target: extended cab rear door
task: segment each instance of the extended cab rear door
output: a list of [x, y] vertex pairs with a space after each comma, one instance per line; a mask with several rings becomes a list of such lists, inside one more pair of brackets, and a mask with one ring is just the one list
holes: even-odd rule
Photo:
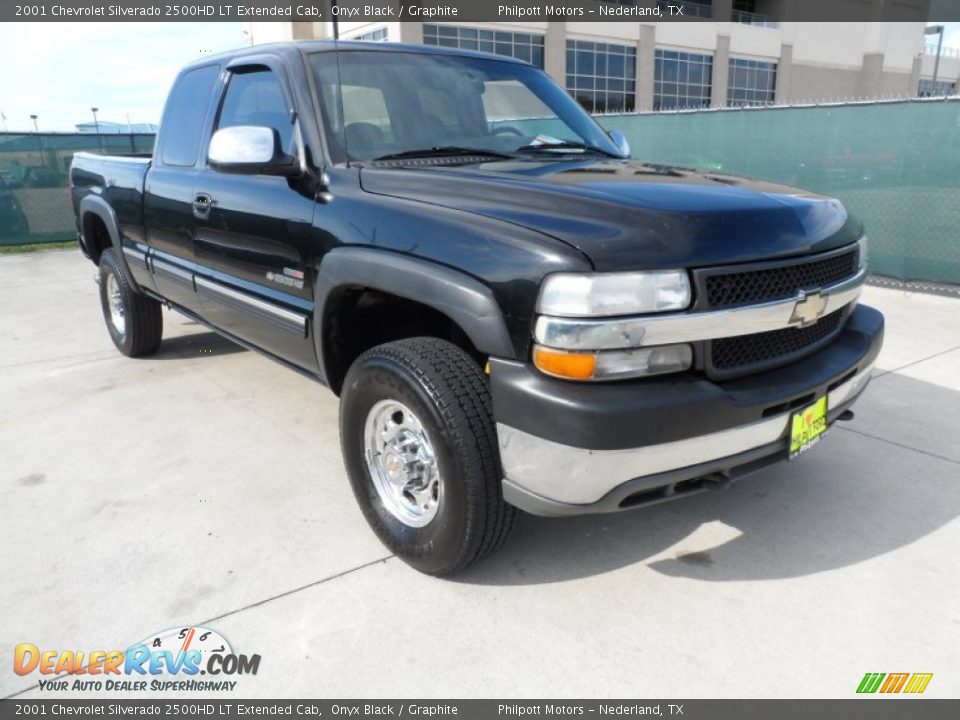
[[165, 298], [191, 311], [199, 312], [199, 299], [194, 289], [192, 274], [194, 255], [192, 231], [195, 207], [194, 187], [201, 158], [201, 147], [209, 115], [214, 106], [215, 90], [223, 69], [221, 65], [214, 63], [188, 69], [178, 77], [167, 100], [153, 163], [146, 177], [144, 193], [144, 218], [147, 242], [151, 250], [151, 263], [157, 290]]
[[[194, 200], [206, 206], [206, 212], [193, 212], [191, 218], [197, 275], [195, 280], [203, 318], [215, 326], [305, 369], [316, 370], [317, 363], [308, 321], [312, 308], [312, 274], [307, 262], [312, 250], [314, 201], [310, 186], [286, 177], [223, 172], [211, 168], [203, 158], [194, 186]], [[296, 112], [281, 59], [271, 55], [236, 60], [228, 64], [224, 90], [216, 108], [212, 130], [238, 125], [271, 127], [278, 132], [284, 152], [297, 157], [301, 141], [295, 124]]]

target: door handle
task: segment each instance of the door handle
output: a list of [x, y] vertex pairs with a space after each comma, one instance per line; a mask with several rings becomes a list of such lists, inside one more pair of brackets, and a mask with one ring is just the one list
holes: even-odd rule
[[192, 204], [193, 213], [196, 218], [203, 220], [207, 219], [209, 215], [211, 207], [214, 203], [213, 199], [207, 194], [201, 193], [196, 195]]

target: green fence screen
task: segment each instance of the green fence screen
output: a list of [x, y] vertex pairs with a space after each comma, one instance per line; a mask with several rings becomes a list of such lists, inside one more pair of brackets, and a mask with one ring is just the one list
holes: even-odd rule
[[82, 151], [123, 154], [149, 154], [153, 150], [154, 134], [24, 134], [0, 133], [0, 245], [14, 245], [71, 240], [76, 234], [72, 208], [67, 190], [68, 169], [74, 153]]
[[774, 180], [838, 197], [866, 226], [870, 242], [870, 272], [907, 280], [960, 283], [960, 98], [810, 107], [746, 109], [612, 116], [598, 118], [606, 128], [622, 130], [630, 142], [633, 157], [643, 161], [680, 164]]
[[[620, 129], [630, 141], [635, 160], [678, 164], [774, 180], [834, 196], [865, 222], [870, 240], [870, 271], [900, 279], [960, 283], [960, 98], [824, 106], [726, 110], [603, 116], [598, 119], [608, 129]], [[0, 244], [6, 245], [71, 239], [75, 232], [66, 186], [67, 170], [73, 153], [81, 150], [123, 154], [151, 152], [153, 135], [72, 135], [0, 134]]]

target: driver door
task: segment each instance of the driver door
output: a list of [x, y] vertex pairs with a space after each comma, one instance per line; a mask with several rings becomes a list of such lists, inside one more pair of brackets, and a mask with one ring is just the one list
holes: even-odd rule
[[[245, 341], [308, 370], [316, 371], [317, 363], [307, 320], [313, 308], [313, 272], [310, 264], [314, 198], [294, 179], [267, 175], [231, 173], [215, 170], [206, 161], [199, 171], [194, 186], [195, 201], [202, 201], [203, 210], [194, 213], [193, 240], [197, 270], [197, 291], [201, 298], [202, 315], [208, 322]], [[257, 64], [231, 66], [214, 125], [214, 131], [231, 126], [249, 125], [273, 128], [278, 132], [284, 153], [298, 155], [293, 106], [279, 76], [280, 67]]]

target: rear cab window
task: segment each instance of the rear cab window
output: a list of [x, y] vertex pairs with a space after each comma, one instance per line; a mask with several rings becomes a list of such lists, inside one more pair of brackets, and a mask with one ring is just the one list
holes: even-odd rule
[[187, 71], [179, 77], [170, 93], [160, 131], [160, 142], [157, 151], [157, 156], [163, 165], [179, 167], [192, 167], [196, 164], [202, 139], [203, 129], [215, 84], [219, 77], [221, 70], [220, 65], [207, 65]]

